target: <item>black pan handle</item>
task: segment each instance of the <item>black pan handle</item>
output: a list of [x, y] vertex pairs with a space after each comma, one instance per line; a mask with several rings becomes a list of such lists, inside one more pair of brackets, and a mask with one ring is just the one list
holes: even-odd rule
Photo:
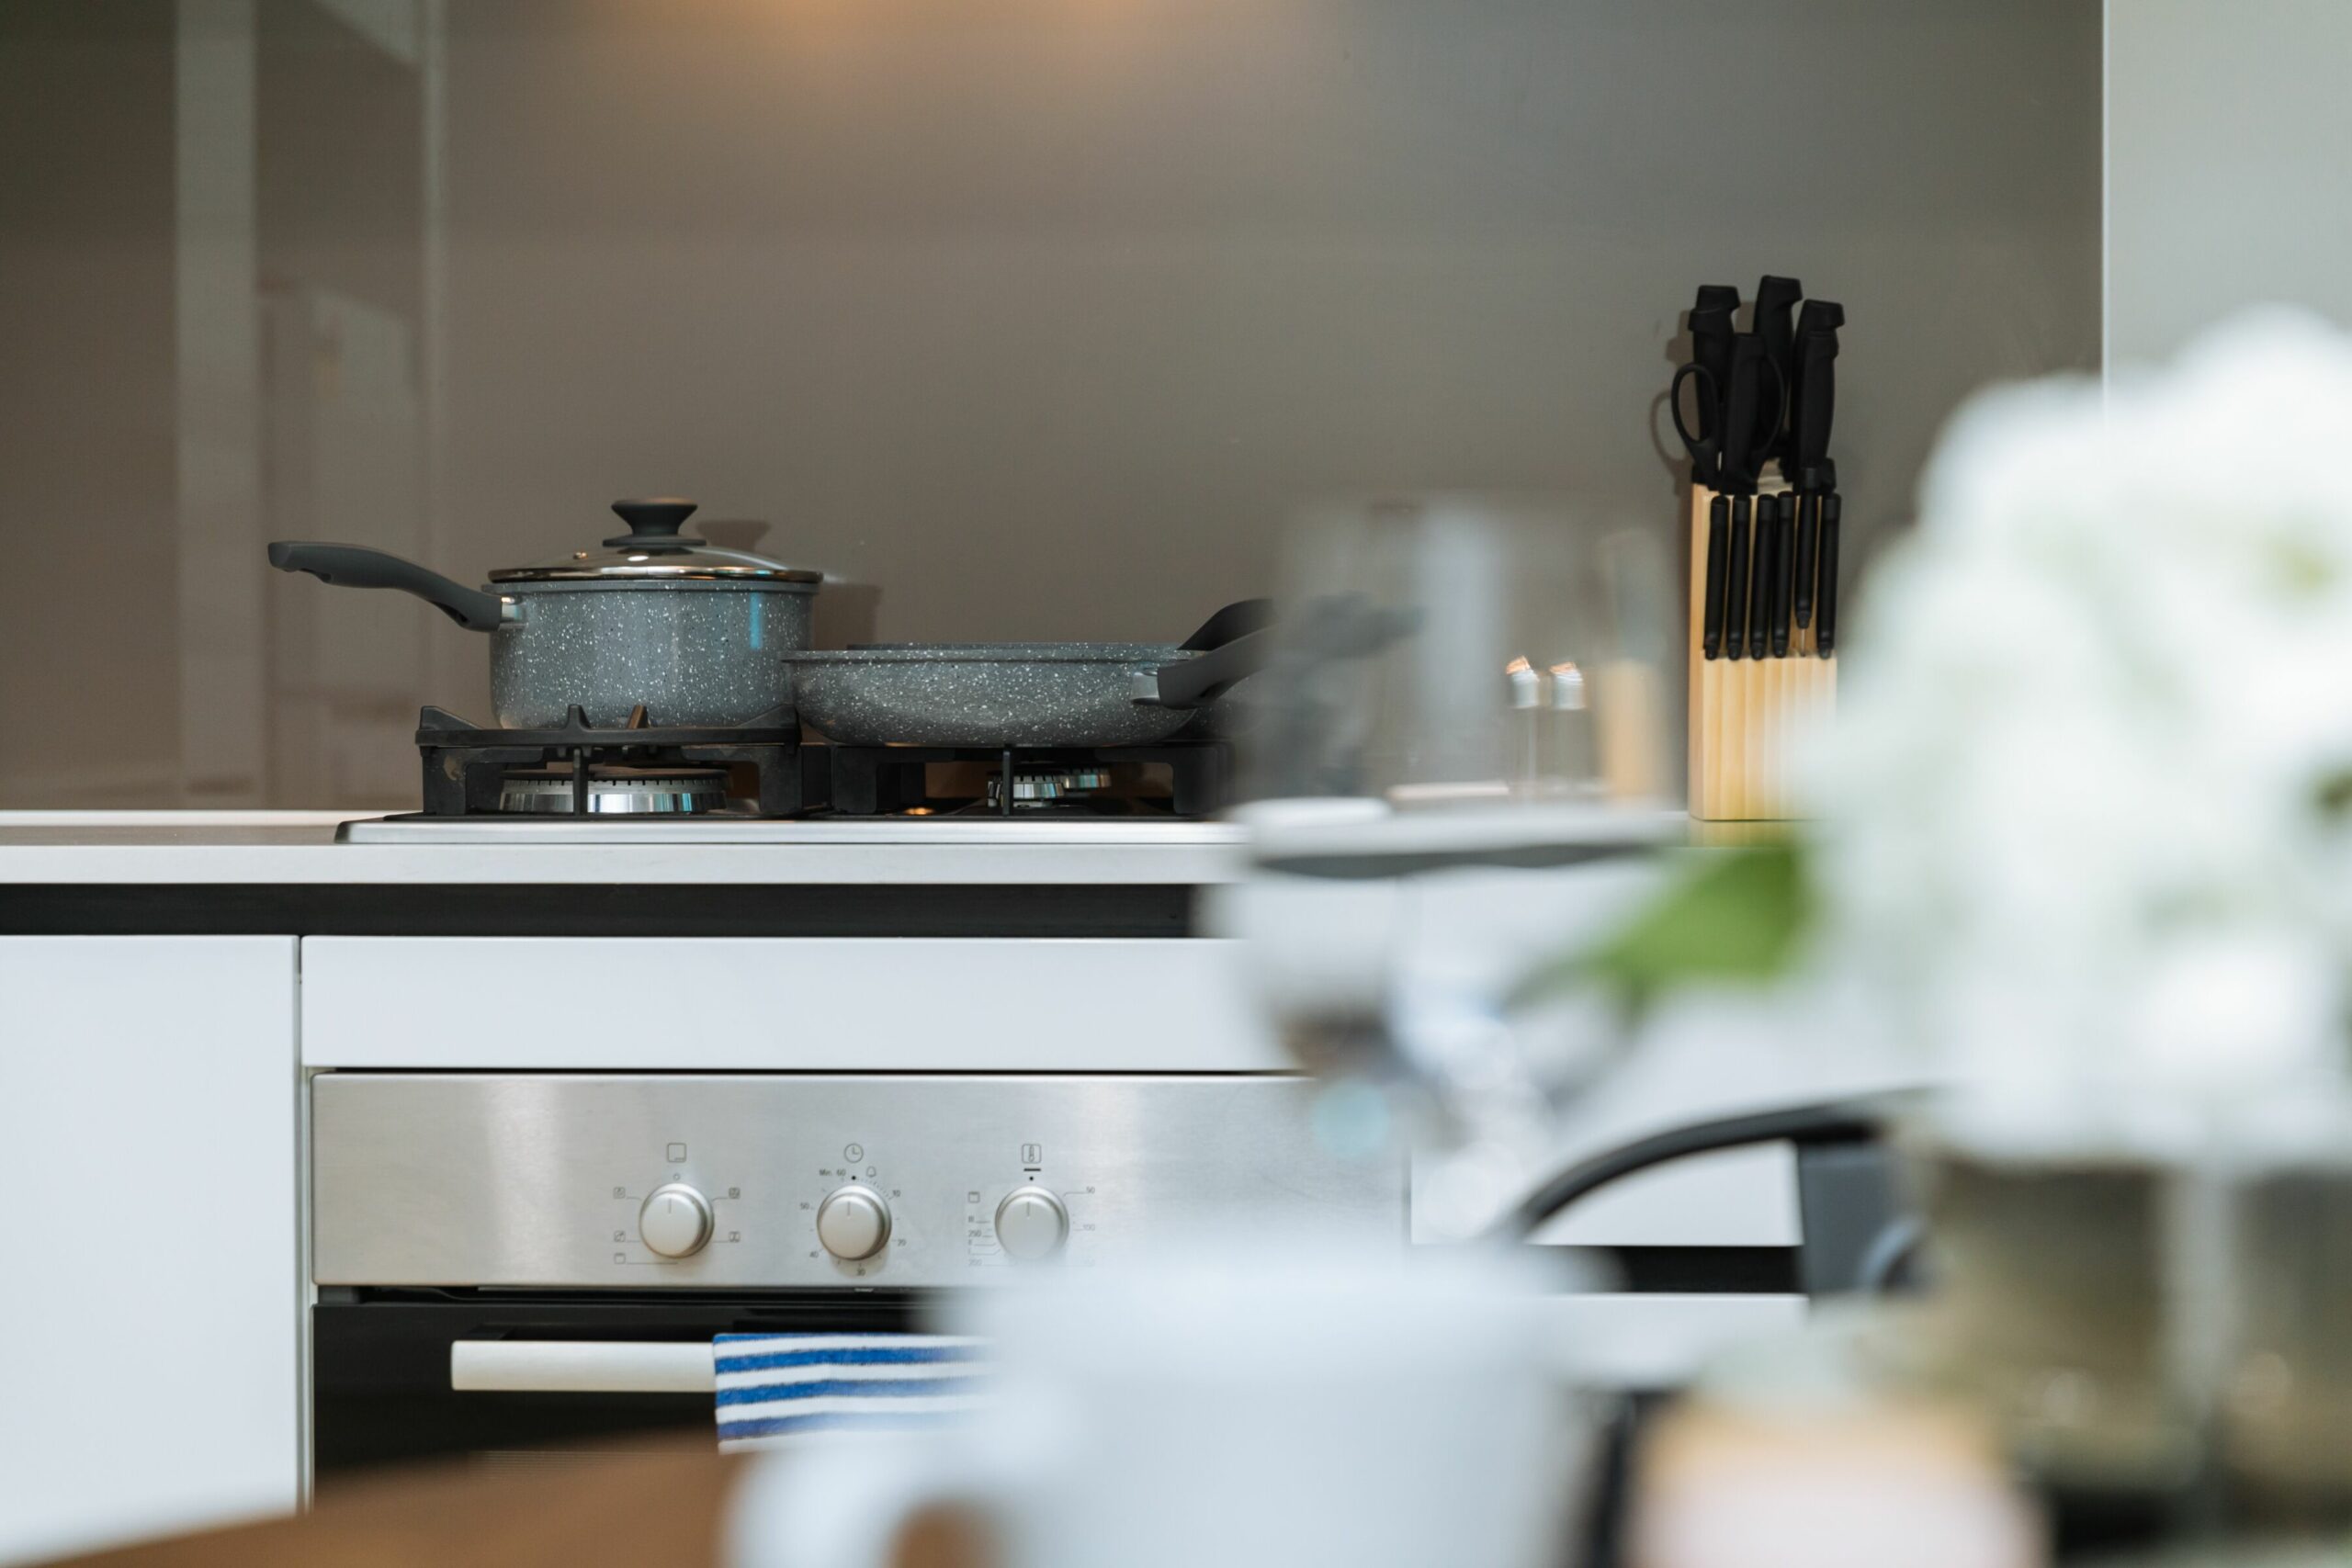
[[1218, 610], [1179, 647], [1186, 651], [1201, 651], [1217, 648], [1244, 636], [1263, 630], [1275, 622], [1274, 603], [1271, 598], [1255, 598], [1232, 603]]
[[1263, 668], [1273, 648], [1275, 633], [1263, 626], [1191, 657], [1160, 666], [1155, 679], [1157, 705], [1173, 708], [1204, 707], [1235, 683]]
[[374, 548], [333, 543], [277, 541], [267, 546], [269, 564], [283, 571], [310, 573], [326, 583], [356, 588], [395, 589], [414, 595], [440, 609], [460, 626], [483, 633], [494, 630], [501, 625], [503, 602], [498, 595], [466, 586], [422, 566]]

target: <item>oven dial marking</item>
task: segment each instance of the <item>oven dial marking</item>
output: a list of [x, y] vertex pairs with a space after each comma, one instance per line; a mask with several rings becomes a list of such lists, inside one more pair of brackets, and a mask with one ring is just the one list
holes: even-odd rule
[[658, 1188], [646, 1198], [639, 1215], [639, 1235], [646, 1247], [661, 1257], [681, 1259], [697, 1253], [710, 1241], [715, 1219], [708, 1200], [694, 1187], [684, 1183], [668, 1183]]
[[891, 1217], [889, 1208], [879, 1193], [865, 1186], [851, 1185], [834, 1190], [818, 1206], [815, 1224], [820, 1242], [831, 1256], [847, 1263], [871, 1258], [882, 1251], [890, 1237]]

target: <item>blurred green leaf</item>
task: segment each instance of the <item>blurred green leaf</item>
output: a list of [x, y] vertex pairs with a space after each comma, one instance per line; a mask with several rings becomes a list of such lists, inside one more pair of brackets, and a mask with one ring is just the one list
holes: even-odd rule
[[2314, 791], [2315, 803], [2323, 816], [2332, 818], [2344, 816], [2352, 809], [2352, 772], [2334, 773], [2322, 779]]
[[1535, 1003], [1568, 991], [1599, 987], [1613, 994], [1631, 1010], [1645, 1008], [1660, 994], [1690, 984], [1762, 984], [1791, 968], [1815, 914], [1814, 901], [1800, 844], [1783, 840], [1730, 849], [1694, 852], [1667, 886], [1601, 942], [1544, 964], [1521, 983], [1510, 998], [1513, 1006]]

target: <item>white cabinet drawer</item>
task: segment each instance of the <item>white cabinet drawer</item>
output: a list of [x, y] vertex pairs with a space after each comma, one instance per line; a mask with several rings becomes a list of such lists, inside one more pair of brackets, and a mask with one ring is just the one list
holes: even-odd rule
[[1234, 942], [1216, 939], [656, 938], [308, 938], [302, 942], [303, 1056], [308, 1066], [441, 1069], [896, 1071], [1261, 1071], [1290, 1066], [1238, 984]]

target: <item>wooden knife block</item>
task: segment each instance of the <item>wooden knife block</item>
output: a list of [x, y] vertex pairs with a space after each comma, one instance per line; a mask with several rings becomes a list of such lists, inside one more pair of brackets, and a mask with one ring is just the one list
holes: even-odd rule
[[[1693, 484], [1689, 516], [1691, 544], [1689, 624], [1689, 805], [1691, 817], [1705, 821], [1758, 821], [1791, 818], [1794, 748], [1835, 716], [1838, 657], [1817, 652], [1813, 628], [1792, 629], [1790, 654], [1781, 659], [1705, 659], [1702, 643], [1709, 510], [1715, 492]], [[1787, 493], [1785, 485], [1770, 480], [1762, 493]]]

